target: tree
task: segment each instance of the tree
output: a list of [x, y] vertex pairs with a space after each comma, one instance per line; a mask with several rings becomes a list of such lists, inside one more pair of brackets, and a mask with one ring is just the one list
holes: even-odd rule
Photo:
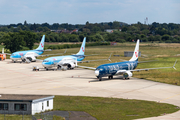
[[98, 27], [96, 26], [94, 27], [93, 27], [92, 31], [96, 33], [97, 32], [102, 30]]
[[162, 40], [165, 41], [170, 39], [170, 36], [166, 34], [162, 36]]
[[148, 41], [155, 41], [154, 36], [153, 37], [152, 35], [148, 37]]
[[121, 31], [124, 32], [125, 32], [129, 29], [125, 26], [124, 26]]
[[161, 36], [159, 35], [155, 35], [157, 36], [154, 36], [155, 41], [161, 41]]
[[141, 32], [145, 35], [146, 35], [150, 32], [148, 31], [150, 30], [146, 29]]
[[126, 42], [124, 39], [118, 38], [114, 41], [122, 43]]
[[33, 33], [29, 31], [20, 31], [19, 34], [22, 38], [23, 36], [24, 43], [25, 41], [25, 46], [29, 48], [29, 49], [33, 49], [34, 44], [36, 41], [36, 34]]
[[24, 22], [24, 26], [27, 26], [28, 25], [26, 19]]
[[69, 41], [72, 42], [79, 42], [79, 38], [78, 35], [72, 34], [71, 34], [69, 38]]
[[9, 49], [12, 54], [14, 52], [22, 49], [22, 46], [26, 45], [25, 44], [24, 40], [23, 42], [23, 37], [19, 35], [17, 34], [19, 33], [9, 33], [6, 35], [4, 35], [2, 39], [3, 39], [3, 43], [4, 43], [6, 49]]

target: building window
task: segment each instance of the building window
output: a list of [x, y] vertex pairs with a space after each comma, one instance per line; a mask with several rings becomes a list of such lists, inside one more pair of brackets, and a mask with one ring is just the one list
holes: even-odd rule
[[49, 107], [49, 101], [47, 101], [47, 107]]
[[17, 111], [27, 111], [27, 104], [15, 104], [14, 106], [14, 110]]
[[8, 103], [0, 103], [0, 110], [8, 110]]

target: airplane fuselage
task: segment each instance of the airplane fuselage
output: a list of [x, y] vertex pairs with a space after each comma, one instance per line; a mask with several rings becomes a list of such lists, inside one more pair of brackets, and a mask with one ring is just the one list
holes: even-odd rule
[[14, 52], [10, 57], [10, 59], [14, 61], [20, 60], [23, 58], [21, 57], [27, 56], [25, 57], [34, 56], [35, 57], [42, 54], [43, 52], [43, 50], [30, 50], [26, 51], [22, 51]]
[[48, 68], [54, 67], [58, 65], [56, 64], [60, 64], [73, 62], [77, 60], [77, 61], [81, 61], [85, 58], [84, 55], [69, 55], [65, 56], [59, 56], [46, 58], [42, 63], [43, 67]]
[[127, 61], [123, 62], [111, 63], [98, 66], [95, 71], [95, 75], [99, 78], [99, 77], [112, 76], [114, 75], [119, 71], [132, 70], [136, 68], [138, 63], [138, 61]]

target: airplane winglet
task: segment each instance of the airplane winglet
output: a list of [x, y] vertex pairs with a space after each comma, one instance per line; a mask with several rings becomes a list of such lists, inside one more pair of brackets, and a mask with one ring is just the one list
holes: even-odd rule
[[67, 48], [64, 53], [65, 54], [67, 50]]
[[177, 58], [173, 66], [173, 68], [176, 70], [175, 66], [177, 61]]
[[2, 54], [4, 54], [4, 48], [2, 48]]
[[112, 53], [111, 53], [108, 59], [111, 63], [110, 57], [111, 58]]

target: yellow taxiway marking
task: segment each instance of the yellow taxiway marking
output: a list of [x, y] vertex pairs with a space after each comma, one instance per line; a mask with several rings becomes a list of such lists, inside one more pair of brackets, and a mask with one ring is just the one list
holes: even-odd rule
[[174, 95], [161, 100], [160, 101], [160, 102], [163, 101], [173, 98], [180, 95], [180, 93], [175, 95]]

